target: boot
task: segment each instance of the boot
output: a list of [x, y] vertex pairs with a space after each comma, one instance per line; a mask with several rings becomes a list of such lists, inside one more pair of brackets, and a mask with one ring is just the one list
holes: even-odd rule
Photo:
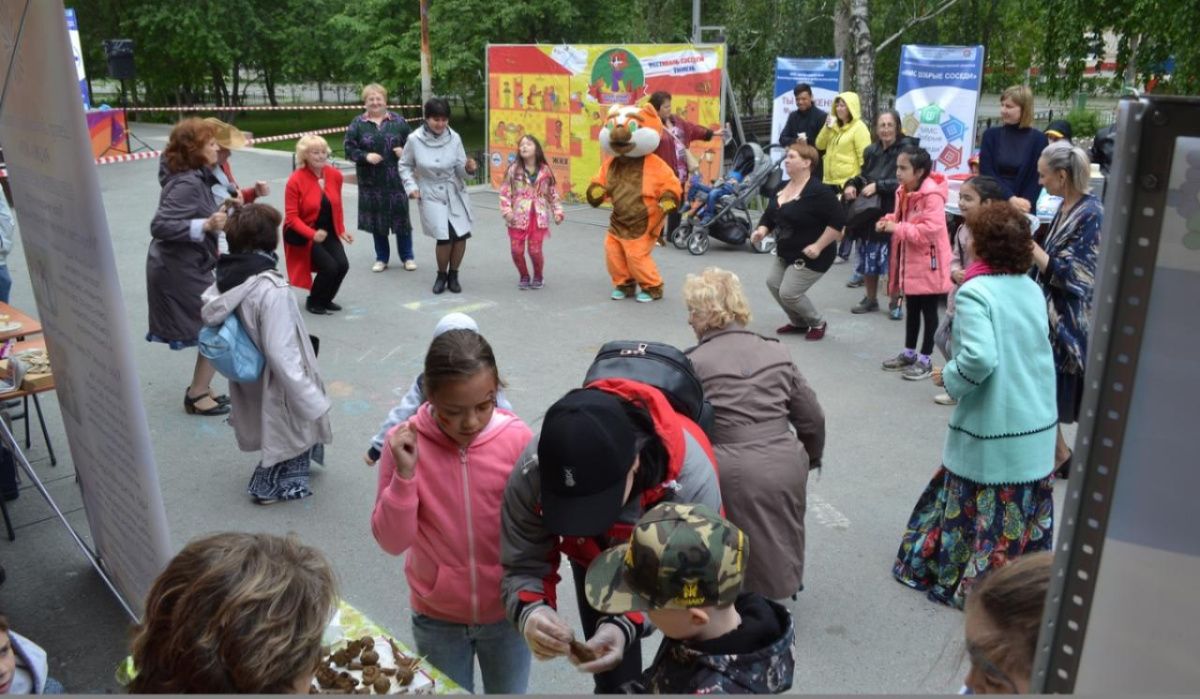
[[449, 270], [447, 277], [447, 285], [449, 290], [453, 293], [462, 293], [462, 288], [458, 280], [458, 270]]
[[448, 282], [448, 277], [446, 272], [439, 271], [431, 291], [435, 294], [441, 294], [446, 290]]

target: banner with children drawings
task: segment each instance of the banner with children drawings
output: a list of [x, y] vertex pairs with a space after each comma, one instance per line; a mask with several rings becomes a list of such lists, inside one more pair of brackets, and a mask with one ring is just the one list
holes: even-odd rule
[[[602, 161], [598, 137], [610, 105], [643, 103], [657, 90], [672, 94], [672, 112], [685, 120], [720, 133], [722, 121], [721, 89], [725, 60], [724, 45], [657, 44], [651, 45], [491, 45], [487, 47], [488, 99], [488, 165], [491, 184], [497, 188], [511, 165], [516, 162], [518, 144], [524, 135], [536, 136], [556, 177], [561, 194], [582, 201], [587, 184], [599, 169]], [[689, 148], [700, 164], [701, 176], [705, 182], [720, 176], [723, 145], [719, 133], [710, 141], [693, 141]]]
[[969, 172], [968, 160], [974, 139], [975, 114], [980, 93], [983, 70], [984, 50], [982, 46], [933, 46], [903, 45], [901, 52], [896, 107], [900, 115], [904, 134], [918, 138], [933, 160], [934, 169], [949, 174]]

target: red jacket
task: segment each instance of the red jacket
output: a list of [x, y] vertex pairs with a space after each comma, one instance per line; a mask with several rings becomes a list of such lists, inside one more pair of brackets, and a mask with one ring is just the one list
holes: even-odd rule
[[[254, 202], [257, 197], [257, 190], [254, 186], [246, 188], [238, 188], [242, 195], [244, 203], [248, 204]], [[237, 188], [238, 184], [232, 173], [228, 158], [218, 165], [232, 185]]]
[[[312, 283], [311, 255], [313, 238], [316, 232], [314, 228], [320, 211], [322, 191], [317, 177], [306, 165], [293, 172], [286, 185], [284, 229], [292, 231], [306, 239], [305, 245], [284, 244], [285, 256], [290, 284], [296, 287], [311, 289]], [[324, 183], [324, 193], [331, 203], [335, 232], [340, 238], [344, 238], [345, 231], [342, 200], [341, 196], [343, 177], [339, 170], [328, 165], [323, 169]]]

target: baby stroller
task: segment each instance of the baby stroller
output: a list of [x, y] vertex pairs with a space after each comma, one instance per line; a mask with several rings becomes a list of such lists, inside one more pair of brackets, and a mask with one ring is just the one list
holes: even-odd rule
[[[714, 212], [702, 221], [698, 211], [686, 212], [678, 227], [669, 233], [671, 241], [679, 249], [687, 249], [694, 255], [704, 255], [710, 247], [712, 238], [732, 246], [740, 246], [748, 242], [754, 227], [749, 211], [749, 200], [773, 179], [778, 180], [778, 165], [755, 143], [748, 143], [740, 146], [735, 153], [730, 171], [738, 173], [742, 177], [731, 193], [721, 197]], [[768, 236], [759, 243], [750, 245], [757, 253], [768, 253], [774, 250], [775, 244], [773, 236]]]

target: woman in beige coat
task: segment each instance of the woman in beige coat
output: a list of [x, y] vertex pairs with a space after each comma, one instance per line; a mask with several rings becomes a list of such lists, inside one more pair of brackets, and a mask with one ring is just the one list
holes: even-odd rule
[[737, 275], [710, 267], [699, 275], [688, 275], [683, 291], [691, 325], [700, 343], [688, 353], [716, 415], [711, 435], [718, 463], [721, 495], [728, 519], [746, 532], [750, 542], [744, 589], [778, 600], [794, 596], [803, 586], [807, 476], [810, 468], [820, 468], [825, 438], [825, 419], [816, 397], [794, 363], [787, 348], [773, 338], [765, 338], [746, 329], [751, 313]]
[[220, 257], [216, 269], [216, 283], [205, 292], [202, 315], [205, 325], [219, 325], [234, 312], [266, 360], [260, 381], [245, 383], [230, 382], [232, 409], [230, 419], [241, 451], [261, 451], [261, 458], [247, 489], [256, 503], [265, 505], [309, 496], [309, 461], [323, 461], [323, 445], [332, 442], [329, 414], [331, 405], [321, 380], [312, 343], [286, 277], [277, 270], [278, 229], [283, 218], [279, 211], [267, 205], [251, 204], [237, 208], [225, 224], [231, 254]]

